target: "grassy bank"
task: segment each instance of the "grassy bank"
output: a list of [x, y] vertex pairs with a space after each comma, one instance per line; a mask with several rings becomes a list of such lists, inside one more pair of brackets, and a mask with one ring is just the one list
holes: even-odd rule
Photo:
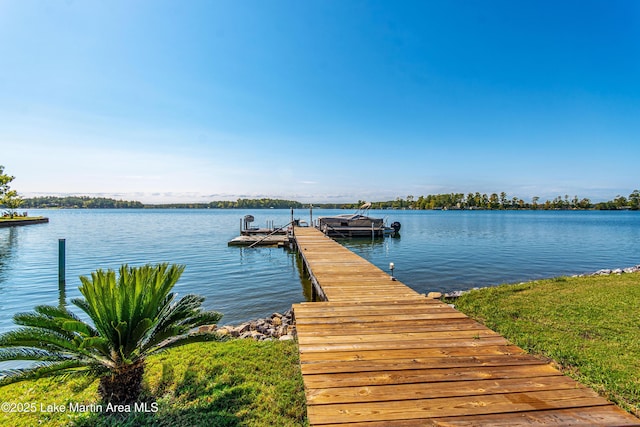
[[1, 389], [3, 402], [9, 402], [15, 410], [30, 409], [30, 413], [14, 413], [0, 412], [0, 425], [23, 426], [43, 425], [50, 426], [199, 426], [307, 426], [304, 392], [298, 359], [297, 345], [293, 342], [257, 342], [250, 340], [234, 340], [229, 342], [193, 344], [174, 349], [149, 359], [145, 379], [147, 412], [140, 411], [108, 417], [98, 412], [97, 380], [87, 385], [77, 380], [65, 382], [58, 379], [44, 379], [10, 385]]
[[619, 275], [575, 278], [559, 278], [514, 285], [506, 285], [474, 291], [464, 295], [455, 301], [456, 308], [487, 325], [530, 353], [553, 359], [564, 372], [636, 415], [640, 415], [640, 274]]
[[13, 217], [7, 216], [0, 216], [0, 222], [22, 221], [27, 221], [40, 220], [44, 218], [43, 216], [16, 216], [12, 218]]

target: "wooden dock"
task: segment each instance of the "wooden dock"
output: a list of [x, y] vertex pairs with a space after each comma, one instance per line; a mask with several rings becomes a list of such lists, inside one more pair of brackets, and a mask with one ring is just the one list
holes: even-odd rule
[[531, 356], [499, 335], [446, 304], [419, 294], [313, 228], [295, 228], [296, 242], [318, 296], [326, 301], [294, 304], [301, 364], [307, 402], [308, 419], [312, 426], [386, 427], [439, 426], [515, 426], [548, 425], [577, 426], [640, 426], [640, 420], [625, 412], [590, 389], [563, 375], [548, 362]]

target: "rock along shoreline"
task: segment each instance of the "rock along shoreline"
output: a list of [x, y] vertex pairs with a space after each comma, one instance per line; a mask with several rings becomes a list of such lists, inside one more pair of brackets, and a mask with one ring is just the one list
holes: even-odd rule
[[[606, 276], [615, 274], [616, 275], [635, 273], [640, 273], [640, 264], [635, 266], [625, 268], [609, 269], [603, 269], [593, 272], [580, 274], [569, 276], [573, 278], [580, 277]], [[454, 291], [447, 293], [442, 294], [441, 297], [444, 298], [454, 299], [460, 297], [460, 296], [473, 290], [483, 289], [487, 287], [480, 288], [476, 287], [468, 290], [458, 291]]]
[[204, 326], [199, 329], [199, 332], [215, 332], [220, 335], [227, 337], [246, 339], [253, 339], [258, 341], [273, 340], [278, 340], [283, 341], [295, 339], [296, 335], [295, 321], [292, 308], [283, 313], [273, 313], [271, 316], [248, 321], [235, 326], [231, 325], [218, 326], [216, 325]]

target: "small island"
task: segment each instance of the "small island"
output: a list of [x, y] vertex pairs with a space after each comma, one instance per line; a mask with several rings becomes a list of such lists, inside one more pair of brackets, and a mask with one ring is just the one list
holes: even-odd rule
[[49, 218], [41, 216], [30, 217], [28, 216], [13, 216], [15, 217], [8, 216], [0, 217], [0, 228], [5, 227], [20, 226], [45, 223], [49, 223]]
[[5, 208], [0, 219], [0, 228], [5, 227], [31, 225], [33, 224], [48, 223], [49, 219], [43, 216], [29, 217], [27, 212], [19, 213], [16, 211], [23, 205], [24, 201], [16, 191], [11, 189], [9, 184], [15, 179], [15, 177], [4, 173], [4, 166], [0, 165], [0, 207]]

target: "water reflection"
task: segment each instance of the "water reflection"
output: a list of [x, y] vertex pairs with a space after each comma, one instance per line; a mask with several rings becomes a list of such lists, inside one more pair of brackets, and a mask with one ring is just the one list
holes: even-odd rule
[[368, 238], [335, 239], [336, 241], [369, 261], [375, 257], [384, 256], [389, 252], [390, 244], [398, 238], [382, 237], [372, 239]]
[[11, 268], [11, 261], [16, 251], [15, 250], [18, 245], [18, 227], [10, 227], [0, 230], [0, 284], [4, 282], [7, 278], [9, 269]]
[[59, 308], [63, 310], [66, 306], [66, 281], [60, 281], [59, 284]]
[[293, 249], [289, 251], [292, 257], [295, 261], [295, 268], [298, 273], [304, 297], [307, 302], [317, 301], [316, 294], [314, 291], [312, 282], [301, 255], [297, 250]]

